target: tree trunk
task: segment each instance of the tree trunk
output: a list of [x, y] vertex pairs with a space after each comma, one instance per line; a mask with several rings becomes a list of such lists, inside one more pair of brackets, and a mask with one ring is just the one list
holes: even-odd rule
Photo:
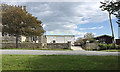
[[16, 48], [18, 48], [18, 36], [20, 35], [16, 34]]
[[114, 34], [113, 27], [111, 17], [111, 13], [109, 13], [109, 17], [111, 26], [112, 35], [113, 39], [112, 37], [113, 48], [115, 48]]

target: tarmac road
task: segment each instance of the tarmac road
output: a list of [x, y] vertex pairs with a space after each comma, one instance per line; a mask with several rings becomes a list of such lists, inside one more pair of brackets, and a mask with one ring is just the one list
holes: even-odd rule
[[93, 51], [87, 51], [81, 50], [69, 51], [65, 51], [51, 50], [4, 50], [0, 49], [0, 55], [3, 54], [1, 55], [5, 54], [6, 56], [6, 54], [15, 55], [92, 55], [105, 56], [111, 55], [114, 56], [119, 56], [120, 54], [120, 52], [107, 52]]

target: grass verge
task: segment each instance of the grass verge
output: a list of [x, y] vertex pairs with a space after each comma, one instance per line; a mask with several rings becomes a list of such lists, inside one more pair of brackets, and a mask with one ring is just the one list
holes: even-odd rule
[[2, 58], [2, 69], [5, 70], [116, 70], [120, 69], [118, 67], [118, 56], [91, 56], [75, 55], [46, 55], [48, 56], [44, 55], [3, 55]]
[[100, 51], [111, 52], [120, 52], [120, 48], [119, 50], [112, 49], [110, 50], [102, 50]]

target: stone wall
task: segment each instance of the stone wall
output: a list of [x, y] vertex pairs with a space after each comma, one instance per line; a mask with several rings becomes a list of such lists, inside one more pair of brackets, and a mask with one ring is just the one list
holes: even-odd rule
[[[18, 48], [33, 48], [31, 49], [36, 48], [42, 48], [55, 49], [71, 49], [71, 43], [69, 42], [67, 43], [47, 43], [45, 47], [44, 47], [42, 43], [19, 43]], [[15, 48], [16, 46], [16, 44], [14, 43], [2, 43], [2, 48]]]
[[[42, 43], [19, 43], [18, 48], [42, 48]], [[14, 43], [2, 43], [2, 48], [15, 48], [16, 46], [16, 44]]]
[[47, 43], [47, 48], [54, 49], [71, 49], [71, 42], [67, 42], [69, 43]]
[[86, 43], [85, 45], [85, 49], [88, 50], [98, 50], [99, 48], [98, 43], [94, 42], [95, 43]]

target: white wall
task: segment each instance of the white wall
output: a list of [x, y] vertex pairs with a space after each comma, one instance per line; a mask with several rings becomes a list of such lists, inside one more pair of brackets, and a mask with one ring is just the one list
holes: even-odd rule
[[52, 43], [54, 39], [55, 41], [56, 39], [56, 37], [54, 36], [46, 36], [47, 38], [47, 43]]
[[74, 42], [75, 38], [72, 36], [66, 36], [65, 39], [65, 43], [68, 43], [66, 42], [71, 41], [72, 45]]
[[0, 31], [0, 36], [2, 36], [2, 33]]
[[50, 35], [45, 36], [47, 37], [47, 43], [53, 43], [53, 40], [55, 40], [55, 43], [68, 43], [66, 42], [71, 41], [72, 45], [74, 42], [74, 36], [64, 36], [58, 35], [54, 36]]
[[25, 36], [21, 36], [21, 42], [23, 42], [27, 39], [26, 38]]
[[56, 36], [56, 43], [65, 43], [64, 40], [64, 36]]

